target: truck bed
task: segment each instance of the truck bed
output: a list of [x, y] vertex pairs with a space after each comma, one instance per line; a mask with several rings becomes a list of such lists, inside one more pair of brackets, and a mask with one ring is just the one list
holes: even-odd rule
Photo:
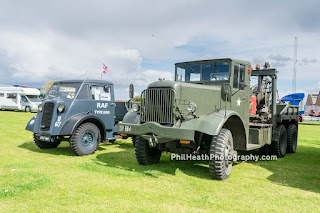
[[288, 122], [297, 121], [298, 123], [299, 117], [299, 106], [283, 104], [277, 104], [277, 121], [278, 123], [282, 123], [284, 121], [290, 121]]

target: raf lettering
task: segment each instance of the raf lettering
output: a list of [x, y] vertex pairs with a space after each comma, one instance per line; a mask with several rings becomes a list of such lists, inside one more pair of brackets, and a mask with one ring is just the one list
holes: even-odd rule
[[97, 103], [97, 108], [107, 108], [108, 107], [108, 103]]

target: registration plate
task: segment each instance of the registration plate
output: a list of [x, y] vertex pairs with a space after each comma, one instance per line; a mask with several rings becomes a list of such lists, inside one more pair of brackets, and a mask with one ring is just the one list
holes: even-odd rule
[[49, 136], [39, 136], [39, 139], [42, 141], [50, 142], [51, 141]]
[[122, 125], [120, 126], [119, 127], [119, 131], [130, 132], [131, 132], [131, 126], [128, 126]]

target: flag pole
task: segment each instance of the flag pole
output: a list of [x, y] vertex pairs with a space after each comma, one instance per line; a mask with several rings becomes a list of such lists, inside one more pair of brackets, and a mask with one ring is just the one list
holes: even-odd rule
[[102, 72], [101, 74], [101, 81], [102, 79]]

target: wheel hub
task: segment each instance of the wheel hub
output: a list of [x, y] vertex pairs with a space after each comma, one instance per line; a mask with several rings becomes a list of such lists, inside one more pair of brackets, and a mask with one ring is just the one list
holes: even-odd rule
[[88, 149], [92, 147], [93, 146], [95, 142], [95, 138], [93, 133], [91, 132], [86, 132], [82, 135], [81, 140], [81, 145], [84, 149]]

